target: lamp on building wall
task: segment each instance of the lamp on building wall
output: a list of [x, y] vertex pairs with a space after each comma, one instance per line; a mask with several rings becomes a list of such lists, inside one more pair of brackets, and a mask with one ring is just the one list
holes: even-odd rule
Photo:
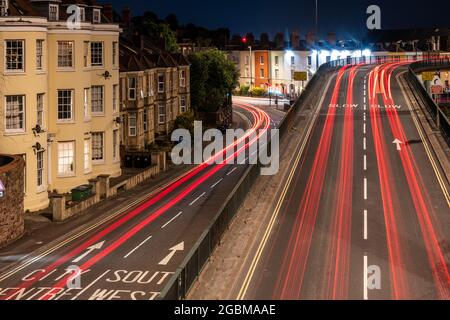
[[41, 144], [38, 141], [36, 144], [32, 146], [34, 153], [36, 154], [41, 151], [44, 151], [44, 149], [43, 149]]
[[106, 71], [102, 74], [98, 76], [101, 76], [105, 78], [105, 80], [106, 80], [111, 78], [112, 76], [109, 71]]
[[35, 136], [39, 134], [44, 132], [40, 125], [38, 124], [33, 128], [32, 129], [32, 130]]
[[121, 124], [122, 122], [122, 121], [121, 117], [116, 117], [114, 120], [115, 123], [117, 124]]

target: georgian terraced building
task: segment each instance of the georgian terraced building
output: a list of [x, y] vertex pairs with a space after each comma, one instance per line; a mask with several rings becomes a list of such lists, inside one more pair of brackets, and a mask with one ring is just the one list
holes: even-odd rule
[[[47, 207], [49, 203], [48, 191], [65, 193], [101, 174], [120, 175], [120, 125], [117, 119], [120, 115], [119, 62], [119, 26], [111, 23], [104, 13], [103, 8], [93, 0], [57, 0], [49, 1], [15, 0], [1, 0], [0, 5], [0, 49], [3, 54], [0, 60], [0, 153], [21, 155], [25, 161], [25, 210], [34, 211]], [[74, 29], [67, 24], [67, 7], [74, 4], [80, 7], [80, 25]]]
[[170, 134], [177, 116], [186, 112], [190, 109], [190, 64], [182, 54], [172, 54], [150, 46], [142, 39], [138, 47], [124, 39], [120, 40], [120, 74], [122, 125], [122, 138], [125, 154], [148, 151], [150, 146], [159, 138], [167, 138]]

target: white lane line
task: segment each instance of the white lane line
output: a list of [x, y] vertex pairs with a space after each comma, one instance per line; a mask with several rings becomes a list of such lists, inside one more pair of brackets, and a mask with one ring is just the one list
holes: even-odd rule
[[368, 238], [368, 211], [366, 210], [364, 210], [364, 240], [367, 240]]
[[364, 155], [364, 171], [367, 171], [367, 155]]
[[367, 109], [367, 104], [364, 104], [364, 111], [368, 110]]
[[246, 163], [249, 158], [248, 157], [246, 158], [241, 162], [240, 161], [239, 165], [242, 165]]
[[71, 299], [71, 300], [75, 300], [90, 288], [112, 270], [108, 270], [106, 271], [92, 282], [87, 286]]
[[205, 192], [202, 194], [192, 202], [188, 205], [191, 206], [193, 205], [205, 195], [206, 195], [206, 192]]
[[364, 103], [368, 102], [367, 101], [365, 95], [364, 98]]
[[165, 224], [160, 228], [163, 229], [166, 227], [176, 219], [184, 212], [182, 211], [179, 212], [179, 213]]
[[237, 167], [234, 167], [228, 174], [227, 172], [227, 176], [231, 175], [233, 172], [237, 170]]
[[364, 136], [363, 141], [363, 148], [365, 152], [367, 149], [367, 140]]
[[221, 179], [211, 186], [211, 189], [215, 188], [216, 186], [224, 180], [222, 177]]
[[364, 200], [367, 200], [368, 198], [368, 183], [367, 178], [364, 178]]
[[368, 300], [369, 299], [368, 296], [368, 257], [366, 254], [364, 257], [364, 263], [363, 282], [364, 290], [363, 297], [364, 295], [364, 300]]
[[363, 132], [365, 136], [366, 134], [366, 123], [364, 123], [363, 126]]
[[366, 115], [365, 111], [363, 115], [364, 121], [365, 123], [366, 121]]
[[124, 259], [126, 259], [136, 251], [147, 242], [153, 237], [151, 236], [150, 236], [147, 238], [132, 250], [127, 254], [124, 257]]
[[364, 91], [364, 97], [366, 97], [366, 91]]

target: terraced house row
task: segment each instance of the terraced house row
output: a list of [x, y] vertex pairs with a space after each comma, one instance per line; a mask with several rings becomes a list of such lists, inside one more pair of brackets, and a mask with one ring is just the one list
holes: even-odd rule
[[[44, 1], [22, 0], [1, 0], [0, 5], [0, 71], [0, 154], [10, 154], [21, 155], [25, 161], [25, 210], [33, 212], [49, 207], [49, 193], [64, 194], [100, 175], [118, 176], [122, 175], [121, 163], [125, 150], [142, 150], [158, 136], [167, 135], [175, 117], [189, 107], [188, 64], [183, 57], [143, 48], [138, 50], [120, 43], [121, 26], [113, 21], [112, 6], [101, 6], [94, 0], [62, 0]], [[74, 27], [67, 12], [70, 5], [78, 6], [78, 24]]]

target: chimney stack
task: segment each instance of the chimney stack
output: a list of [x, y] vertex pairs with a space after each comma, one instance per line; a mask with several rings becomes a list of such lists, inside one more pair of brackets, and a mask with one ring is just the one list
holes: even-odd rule
[[122, 23], [127, 26], [129, 26], [131, 21], [131, 12], [129, 7], [124, 7], [122, 10]]

